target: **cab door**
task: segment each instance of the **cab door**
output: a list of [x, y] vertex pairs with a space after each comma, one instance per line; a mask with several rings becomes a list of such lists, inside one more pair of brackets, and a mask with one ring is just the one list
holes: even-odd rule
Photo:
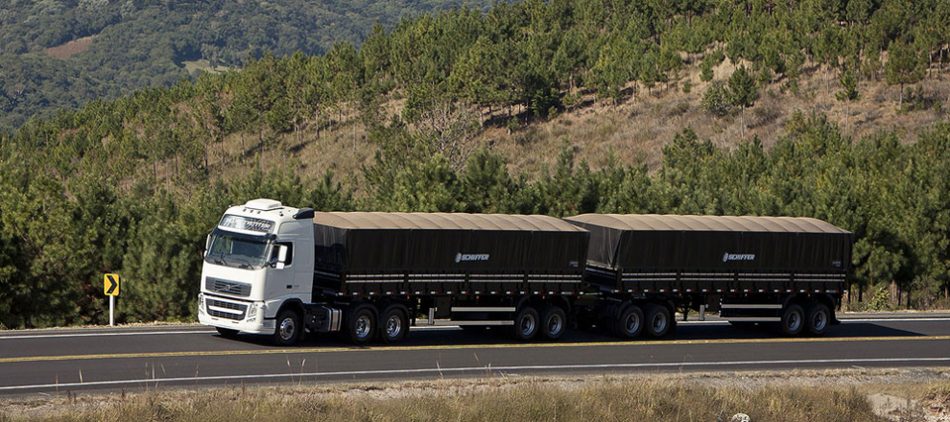
[[[312, 223], [308, 220], [285, 223], [281, 225], [272, 250], [271, 262], [276, 264], [268, 272], [267, 284], [271, 297], [296, 298], [308, 304], [311, 300], [313, 269], [313, 242]], [[283, 246], [287, 252], [283, 263], [278, 262], [280, 248], [277, 246]]]

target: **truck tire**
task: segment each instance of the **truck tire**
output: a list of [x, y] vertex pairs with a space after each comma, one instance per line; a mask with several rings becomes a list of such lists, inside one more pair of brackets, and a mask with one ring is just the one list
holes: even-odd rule
[[364, 304], [354, 307], [349, 313], [346, 322], [346, 333], [352, 343], [359, 345], [367, 344], [375, 338], [376, 330], [376, 321], [374, 309], [371, 305]]
[[528, 341], [535, 337], [539, 330], [539, 325], [540, 318], [538, 312], [530, 304], [523, 307], [516, 313], [513, 321], [512, 334], [515, 339], [523, 341]]
[[550, 340], [557, 340], [563, 335], [567, 328], [567, 318], [566, 313], [560, 306], [550, 305], [545, 307], [540, 319], [540, 331], [544, 338]]
[[275, 332], [272, 337], [272, 342], [277, 345], [282, 346], [290, 346], [296, 344], [301, 335], [303, 328], [301, 321], [301, 317], [297, 311], [293, 309], [283, 309], [278, 314], [276, 318]]
[[379, 325], [380, 338], [383, 343], [391, 344], [399, 342], [405, 338], [409, 330], [409, 321], [404, 307], [397, 305], [389, 305], [383, 312], [379, 320]]
[[640, 336], [643, 330], [644, 324], [644, 313], [639, 305], [628, 305], [622, 312], [618, 318], [613, 324], [614, 329], [613, 332], [615, 336], [625, 339], [633, 339]]
[[783, 334], [790, 336], [797, 336], [803, 331], [805, 324], [805, 314], [803, 308], [797, 304], [789, 304], [783, 313], [780, 323], [780, 328]]
[[220, 336], [231, 339], [237, 337], [237, 335], [239, 331], [238, 330], [219, 327], [215, 327]]
[[668, 308], [664, 306], [656, 304], [647, 304], [645, 307], [645, 324], [644, 328], [649, 336], [655, 338], [661, 338], [667, 336], [671, 331], [673, 323], [671, 314]]
[[827, 305], [815, 302], [810, 304], [807, 308], [805, 316], [806, 328], [811, 335], [820, 336], [825, 334], [831, 323], [831, 312]]

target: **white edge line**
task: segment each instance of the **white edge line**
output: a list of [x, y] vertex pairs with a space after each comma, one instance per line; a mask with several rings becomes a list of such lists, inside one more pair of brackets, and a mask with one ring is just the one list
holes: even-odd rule
[[181, 334], [209, 334], [216, 333], [216, 331], [204, 330], [190, 330], [186, 331], [164, 331], [142, 332], [118, 332], [96, 333], [80, 333], [60, 334], [38, 335], [22, 335], [0, 336], [0, 340], [25, 339], [52, 338], [88, 337], [126, 336], [145, 335], [158, 335]]
[[621, 369], [644, 368], [740, 366], [762, 365], [813, 364], [847, 364], [933, 362], [950, 362], [950, 357], [938, 357], [936, 358], [885, 358], [839, 359], [785, 360], [750, 361], [696, 362], [609, 364], [530, 365], [526, 366], [493, 366], [403, 369], [395, 370], [377, 370], [318, 372], [290, 374], [260, 374], [162, 378], [81, 382], [7, 386], [0, 387], [0, 391], [8, 391], [49, 388], [85, 387], [136, 384], [167, 383], [167, 382], [244, 380], [340, 376], [412, 374], [443, 373], [447, 372], [456, 373], [484, 371], [496, 372], [513, 371], [573, 370], [586, 369]]

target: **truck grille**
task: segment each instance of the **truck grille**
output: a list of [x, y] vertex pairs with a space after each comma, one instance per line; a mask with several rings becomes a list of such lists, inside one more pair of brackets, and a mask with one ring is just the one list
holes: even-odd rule
[[250, 295], [251, 288], [250, 284], [219, 279], [210, 277], [206, 277], [206, 282], [205, 286], [207, 290], [214, 292], [245, 297]]
[[[217, 317], [235, 320], [243, 320], [246, 314], [247, 305], [221, 301], [207, 297], [206, 301], [207, 309], [207, 313], [212, 316]], [[228, 312], [220, 310], [212, 309], [214, 307], [236, 311], [238, 312]]]

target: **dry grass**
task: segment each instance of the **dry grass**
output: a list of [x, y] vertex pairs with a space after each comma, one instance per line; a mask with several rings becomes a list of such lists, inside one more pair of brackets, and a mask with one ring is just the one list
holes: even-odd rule
[[59, 59], [66, 59], [87, 50], [91, 46], [95, 36], [87, 36], [72, 40], [58, 46], [48, 48], [44, 51], [50, 56]]
[[[579, 158], [595, 168], [605, 165], [612, 156], [624, 163], [646, 162], [653, 170], [659, 166], [663, 146], [685, 128], [690, 127], [702, 138], [709, 139], [720, 147], [732, 147], [740, 141], [759, 137], [767, 148], [784, 135], [783, 125], [794, 112], [820, 112], [839, 125], [844, 133], [857, 139], [882, 130], [894, 131], [907, 142], [913, 142], [919, 130], [947, 118], [945, 110], [950, 110], [950, 73], [940, 71], [922, 82], [924, 94], [934, 105], [926, 109], [900, 111], [897, 107], [898, 88], [888, 86], [882, 82], [865, 81], [859, 86], [860, 99], [848, 105], [835, 99], [835, 92], [840, 89], [835, 72], [821, 68], [809, 68], [801, 78], [796, 93], [789, 91], [786, 80], [779, 80], [761, 89], [759, 100], [743, 114], [718, 118], [702, 110], [701, 98], [709, 84], [700, 80], [698, 68], [692, 67], [683, 72], [679, 84], [659, 85], [650, 90], [640, 87], [634, 96], [619, 104], [599, 100], [589, 93], [582, 96], [581, 106], [546, 121], [536, 122], [510, 130], [506, 127], [487, 126], [471, 142], [472, 146], [487, 146], [508, 158], [511, 172], [532, 176], [553, 165], [564, 146], [574, 146]], [[212, 173], [223, 178], [259, 165], [266, 170], [291, 165], [305, 179], [315, 179], [331, 168], [344, 183], [358, 185], [361, 167], [371, 163], [377, 147], [367, 140], [366, 130], [353, 113], [342, 116], [323, 116], [341, 121], [317, 131], [313, 124], [304, 127], [300, 133], [283, 134], [270, 141], [258, 161], [257, 133], [235, 134], [211, 148]], [[716, 79], [727, 79], [734, 66], [727, 60], [715, 69]], [[690, 93], [683, 93], [679, 85], [688, 80], [692, 86]], [[396, 112], [391, 104], [386, 104], [386, 112]]]
[[[589, 421], [593, 420], [728, 421], [736, 413], [746, 413], [755, 421], [869, 421], [894, 419], [897, 414], [907, 420], [939, 420], [950, 415], [950, 386], [946, 370], [841, 370], [837, 371], [792, 371], [760, 373], [732, 373], [641, 375], [613, 377], [540, 378], [500, 377], [475, 379], [273, 387], [237, 387], [200, 390], [167, 390], [133, 394], [10, 400], [0, 403], [0, 421], [31, 420], [78, 421], [176, 420], [205, 422], [247, 420], [383, 421], [429, 420], [484, 421]], [[916, 408], [871, 407], [876, 396], [916, 403]]]

